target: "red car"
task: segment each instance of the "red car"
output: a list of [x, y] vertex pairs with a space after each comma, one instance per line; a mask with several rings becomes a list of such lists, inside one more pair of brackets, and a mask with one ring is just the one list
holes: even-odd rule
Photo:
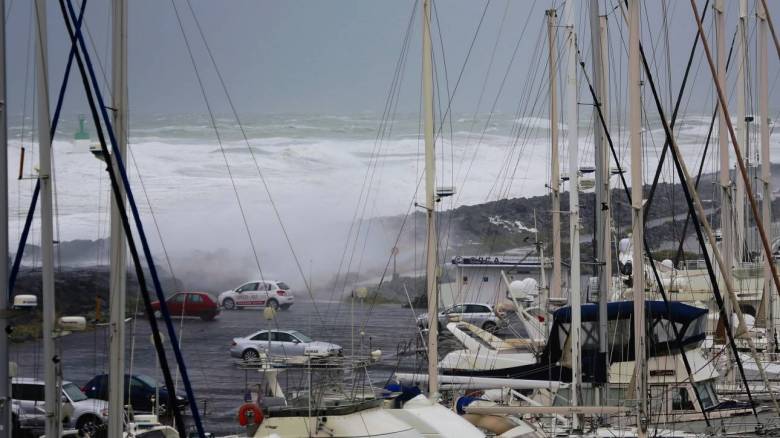
[[[171, 317], [179, 317], [183, 316], [198, 317], [205, 321], [211, 321], [220, 313], [220, 309], [215, 299], [209, 294], [204, 292], [180, 292], [173, 295], [166, 300], [167, 306]], [[162, 317], [159, 300], [151, 304], [157, 318]]]

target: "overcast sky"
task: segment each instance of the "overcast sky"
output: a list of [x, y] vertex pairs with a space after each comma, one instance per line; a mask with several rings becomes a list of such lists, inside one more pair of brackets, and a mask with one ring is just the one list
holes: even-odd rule
[[[347, 113], [365, 111], [382, 111], [415, 0], [372, 1], [356, 0], [308, 1], [192, 0], [192, 5], [240, 113]], [[488, 112], [508, 70], [508, 77], [495, 108], [513, 112], [522, 96], [531, 67], [546, 62], [544, 9], [560, 6], [560, 1], [491, 0], [453, 103], [454, 112], [473, 113], [482, 93], [495, 44], [495, 56], [479, 110]], [[171, 1], [159, 0], [131, 0], [129, 8], [129, 65], [131, 113], [141, 114], [200, 112], [206, 111]], [[441, 29], [434, 29], [440, 81], [444, 79], [441, 56], [443, 44], [450, 87], [454, 87], [486, 3], [478, 0], [438, 0], [436, 9]], [[8, 17], [9, 103], [12, 114], [21, 114], [26, 82], [29, 114], [34, 71], [28, 53], [32, 54], [31, 0], [6, 0]], [[696, 28], [690, 6], [687, 1], [671, 1], [668, 15], [672, 81], [676, 92]], [[227, 110], [214, 72], [185, 1], [175, 0], [210, 97], [220, 113]], [[87, 7], [87, 24], [93, 40], [95, 52], [110, 78], [110, 0], [89, 0]], [[648, 55], [655, 58], [662, 76], [658, 80], [667, 88], [661, 1], [644, 1], [643, 39]], [[68, 44], [57, 1], [48, 1], [50, 72], [51, 89], [55, 89], [61, 80]], [[405, 111], [416, 111], [419, 105], [419, 64], [420, 31], [419, 12], [413, 25], [400, 107]], [[614, 12], [615, 0], [599, 2], [609, 15], [613, 50], [622, 52], [619, 15]], [[693, 89], [694, 102], [712, 94], [706, 64], [700, 65]], [[78, 82], [72, 82], [65, 112], [87, 112]], [[584, 1], [580, 3], [580, 45], [588, 63], [590, 40]], [[613, 53], [615, 74], [626, 75], [624, 54]], [[728, 34], [734, 31], [737, 1], [729, 1]], [[774, 83], [779, 66], [771, 44], [770, 85]], [[655, 41], [655, 50], [647, 50], [649, 41]], [[777, 14], [780, 18], [780, 5], [772, 1]], [[513, 61], [512, 54], [519, 40], [517, 54]]]

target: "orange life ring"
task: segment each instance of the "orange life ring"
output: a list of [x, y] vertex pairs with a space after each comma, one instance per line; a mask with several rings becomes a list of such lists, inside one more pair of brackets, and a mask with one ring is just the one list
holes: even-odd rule
[[255, 403], [245, 403], [239, 408], [238, 415], [238, 421], [241, 426], [246, 426], [252, 421], [256, 425], [261, 424], [264, 419], [264, 415], [260, 407]]

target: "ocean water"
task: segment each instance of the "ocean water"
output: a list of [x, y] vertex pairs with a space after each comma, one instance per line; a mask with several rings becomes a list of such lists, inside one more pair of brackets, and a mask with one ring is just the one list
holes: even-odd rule
[[[216, 131], [206, 115], [130, 116], [130, 152], [126, 160], [133, 190], [156, 254], [167, 250], [173, 271], [179, 277], [199, 279], [184, 283], [194, 288], [199, 282], [215, 289], [238, 278], [265, 275], [301, 285], [303, 275], [326, 276], [338, 270], [353, 220], [404, 214], [415, 209], [413, 202], [424, 202], [421, 178], [424, 162], [421, 127], [418, 115], [398, 115], [384, 124], [377, 113], [345, 115], [272, 115], [247, 117], [242, 122], [247, 140], [231, 117], [218, 117]], [[544, 195], [549, 178], [549, 120], [535, 117], [516, 118], [511, 114], [453, 116], [437, 128], [437, 185], [456, 187], [456, 195], [441, 202], [444, 209], [508, 197]], [[77, 127], [76, 116], [63, 119], [54, 140], [56, 199], [56, 232], [58, 241], [107, 238], [109, 185], [104, 165], [72, 139]], [[29, 120], [11, 120], [9, 164], [13, 174], [9, 183], [11, 206], [11, 241], [14, 246], [27, 210], [37, 168], [37, 147]], [[697, 169], [710, 116], [686, 116], [677, 126], [678, 139], [689, 168]], [[363, 231], [365, 264], [359, 268], [377, 271], [383, 267], [398, 231], [378, 225]], [[651, 118], [646, 133], [645, 174], [652, 176], [664, 137], [659, 123]], [[580, 124], [580, 165], [591, 165], [593, 152], [592, 131], [584, 117]], [[623, 166], [628, 166], [627, 132], [616, 121], [613, 134]], [[561, 125], [561, 170], [568, 174], [565, 125]], [[21, 145], [27, 150], [21, 180], [16, 179]], [[271, 200], [272, 199], [298, 258], [293, 257]], [[710, 153], [704, 171], [714, 171], [718, 155]], [[107, 263], [107, 253], [98, 249], [93, 256], [97, 264]], [[780, 154], [780, 137], [772, 136], [772, 154]], [[37, 220], [32, 235], [32, 244], [40, 240]], [[87, 123], [94, 144], [97, 140], [93, 127]], [[258, 264], [248, 240], [255, 242]], [[752, 132], [752, 150], [759, 143]], [[672, 172], [664, 171], [664, 179], [670, 180]], [[749, 157], [758, 160], [753, 150]]]

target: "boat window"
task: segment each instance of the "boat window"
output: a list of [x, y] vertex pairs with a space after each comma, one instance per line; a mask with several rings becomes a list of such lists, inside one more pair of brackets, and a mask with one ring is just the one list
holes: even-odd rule
[[693, 410], [694, 408], [693, 402], [690, 397], [687, 387], [680, 387], [672, 389], [672, 410]]
[[82, 401], [87, 399], [87, 397], [75, 384], [71, 383], [67, 383], [63, 385], [63, 392], [65, 392], [70, 400], [74, 402]]
[[702, 408], [705, 410], [712, 408], [716, 404], [717, 400], [716, 396], [709, 382], [700, 382], [694, 384], [695, 386], [702, 404]]
[[704, 335], [707, 323], [708, 313], [705, 313], [700, 316], [690, 323], [685, 333], [684, 338], [687, 339], [694, 337], [699, 337]]
[[[674, 329], [672, 326], [673, 322], [667, 319], [660, 318], [653, 321], [651, 331], [651, 336], [654, 343], [663, 343], [674, 342], [676, 338], [674, 334]], [[677, 329], [679, 332], [682, 328], [682, 324], [677, 323]]]
[[251, 339], [251, 340], [258, 341], [268, 341], [268, 332], [266, 331], [254, 335]]
[[582, 333], [581, 342], [582, 348], [591, 349], [597, 349], [599, 345], [598, 336], [598, 322], [582, 322]]
[[619, 319], [609, 320], [608, 323], [609, 343], [613, 345], [615, 349], [620, 349], [622, 346], [631, 344], [631, 336], [633, 329], [633, 327], [631, 319], [624, 319]]

